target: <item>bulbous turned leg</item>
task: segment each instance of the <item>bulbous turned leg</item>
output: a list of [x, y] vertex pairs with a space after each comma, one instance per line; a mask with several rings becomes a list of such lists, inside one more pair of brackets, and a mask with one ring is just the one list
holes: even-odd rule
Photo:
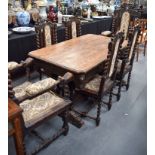
[[97, 126], [99, 126], [100, 122], [100, 116], [101, 106], [101, 102], [99, 100], [97, 110], [96, 125]]
[[127, 91], [129, 88], [131, 76], [131, 70], [128, 75], [127, 83], [126, 88]]
[[69, 130], [68, 119], [68, 112], [64, 112], [64, 114], [62, 116], [63, 124], [62, 128], [66, 129], [65, 130], [63, 134], [65, 137], [67, 135]]

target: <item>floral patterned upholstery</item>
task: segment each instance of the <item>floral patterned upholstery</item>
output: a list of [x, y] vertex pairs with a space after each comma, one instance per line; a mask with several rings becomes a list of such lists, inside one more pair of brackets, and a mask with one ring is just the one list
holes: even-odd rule
[[76, 26], [76, 22], [74, 20], [71, 24], [72, 36], [72, 38], [76, 38], [77, 37]]
[[130, 13], [126, 11], [126, 12], [123, 13], [121, 21], [120, 30], [122, 32], [124, 32], [124, 37], [126, 40], [127, 36], [128, 30], [130, 19]]
[[45, 90], [50, 88], [56, 84], [57, 83], [56, 80], [55, 80], [51, 78], [46, 78], [46, 79], [39, 81], [28, 86], [25, 90], [27, 95], [29, 96], [33, 96]]
[[8, 65], [8, 70], [12, 70], [19, 66], [20, 65], [16, 62], [12, 61], [13, 62], [9, 62]]
[[97, 75], [96, 74], [95, 78], [94, 78], [87, 83], [84, 88], [87, 89], [97, 92], [99, 91], [99, 89], [101, 81], [101, 76]]
[[62, 108], [68, 104], [65, 100], [57, 96], [52, 92], [47, 92], [31, 100], [26, 100], [20, 104], [20, 106], [23, 110], [23, 113], [22, 113], [26, 128], [30, 127], [36, 123], [51, 115], [54, 112], [61, 108]]
[[[102, 76], [98, 75], [96, 75], [95, 78], [94, 78], [87, 83], [84, 88], [85, 89], [87, 89], [97, 93], [99, 92], [99, 90], [101, 82]], [[109, 78], [107, 79], [106, 80], [104, 84], [103, 92], [107, 92], [111, 87], [112, 89], [113, 83], [113, 81]]]
[[115, 65], [117, 54], [119, 48], [120, 40], [119, 38], [116, 43], [113, 56], [111, 64], [109, 73], [109, 77], [111, 77], [113, 73]]
[[137, 31], [136, 34], [134, 36], [133, 40], [129, 54], [129, 62], [131, 60], [134, 49], [137, 37], [138, 33]]
[[47, 24], [44, 28], [45, 33], [44, 31], [45, 35], [45, 45], [46, 47], [51, 45], [52, 44], [51, 37], [52, 34], [51, 33], [50, 26], [48, 25]]
[[24, 82], [24, 83], [12, 89], [15, 91], [15, 96], [16, 98], [20, 98], [26, 95], [26, 93], [25, 89], [30, 85], [31, 85], [31, 82]]

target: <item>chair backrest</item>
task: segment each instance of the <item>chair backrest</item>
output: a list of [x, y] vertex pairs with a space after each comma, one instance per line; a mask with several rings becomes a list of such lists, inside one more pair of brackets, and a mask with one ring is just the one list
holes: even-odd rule
[[139, 25], [138, 27], [137, 25], [134, 29], [133, 36], [130, 42], [130, 46], [129, 44], [130, 48], [128, 56], [128, 59], [130, 63], [132, 63], [135, 55], [135, 51], [137, 51], [135, 49], [137, 44], [140, 31]]
[[36, 23], [35, 27], [36, 35], [36, 43], [37, 49], [38, 49], [49, 46], [50, 45], [57, 43], [57, 27], [56, 23], [52, 23], [49, 21], [43, 21], [45, 22], [40, 22]]
[[130, 22], [130, 13], [127, 11], [125, 11], [122, 15], [120, 27], [120, 32], [123, 32], [124, 34], [124, 39], [127, 39], [129, 26]]
[[73, 18], [69, 18], [71, 19], [63, 24], [65, 24], [65, 39], [67, 40], [77, 37], [81, 36], [81, 25], [80, 20], [74, 17]]
[[108, 77], [112, 77], [112, 76], [117, 65], [118, 59], [117, 60], [119, 53], [119, 48], [120, 48], [123, 41], [123, 32], [120, 32], [118, 33], [112, 38], [110, 44], [109, 42], [108, 51], [109, 49], [108, 53], [107, 60], [105, 64], [104, 71], [104, 76]]

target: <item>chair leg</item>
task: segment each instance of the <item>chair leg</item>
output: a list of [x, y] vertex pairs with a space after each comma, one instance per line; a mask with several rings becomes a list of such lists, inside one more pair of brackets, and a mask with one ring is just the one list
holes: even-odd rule
[[117, 95], [117, 101], [119, 101], [121, 96], [121, 92], [122, 82], [122, 78], [119, 82]]
[[137, 58], [136, 59], [138, 63], [139, 53], [140, 47], [139, 49], [140, 44], [136, 45], [138, 46], [137, 49]]
[[98, 102], [97, 113], [96, 122], [96, 126], [99, 126], [100, 122], [100, 117], [101, 105], [101, 101]]
[[144, 57], [146, 55], [146, 51], [147, 41], [145, 41], [144, 46]]
[[66, 129], [65, 130], [63, 134], [65, 137], [67, 135], [69, 130], [68, 119], [68, 112], [64, 112], [64, 114], [62, 116], [63, 124], [62, 128]]
[[112, 88], [110, 92], [108, 105], [108, 110], [110, 110], [112, 106], [112, 100], [113, 88]]
[[128, 74], [127, 82], [126, 89], [127, 91], [129, 88], [131, 76], [131, 70]]

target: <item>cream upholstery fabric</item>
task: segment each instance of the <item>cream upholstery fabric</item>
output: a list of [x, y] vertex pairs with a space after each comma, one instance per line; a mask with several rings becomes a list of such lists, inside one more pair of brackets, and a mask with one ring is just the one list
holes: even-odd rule
[[127, 39], [126, 41], [125, 39], [122, 44], [122, 48], [127, 47], [128, 43]]
[[101, 81], [101, 76], [97, 75], [97, 76], [87, 83], [84, 88], [87, 89], [97, 92], [99, 91], [99, 89]]
[[56, 84], [56, 80], [55, 80], [51, 78], [46, 78], [46, 79], [39, 81], [30, 85], [25, 89], [26, 93], [28, 96], [32, 96], [37, 94], [47, 89], [48, 89]]
[[51, 37], [52, 34], [51, 33], [50, 27], [51, 26], [47, 25], [44, 27], [45, 35], [45, 42], [46, 46], [50, 46], [52, 44]]
[[134, 49], [137, 37], [138, 33], [137, 31], [136, 34], [134, 36], [131, 47], [129, 54], [129, 62], [131, 60]]
[[18, 98], [22, 97], [26, 95], [26, 91], [25, 90], [30, 84], [31, 86], [31, 82], [24, 82], [24, 83], [18, 86], [13, 89], [15, 92], [15, 97]]
[[26, 100], [20, 104], [20, 106], [23, 110], [23, 113], [22, 113], [26, 128], [30, 127], [39, 121], [40, 121], [45, 118], [52, 114], [53, 112], [58, 110], [58, 108], [59, 110], [61, 105], [61, 108], [64, 104], [65, 106], [65, 101], [61, 98], [57, 96], [53, 93], [47, 92], [31, 100]]
[[71, 24], [72, 36], [72, 38], [76, 38], [77, 37], [76, 26], [76, 22], [73, 21]]
[[111, 64], [109, 73], [109, 77], [111, 77], [113, 73], [115, 65], [116, 58], [119, 46], [120, 42], [120, 39], [118, 39], [115, 45], [114, 53], [113, 56]]
[[111, 31], [104, 31], [100, 34], [104, 36], [109, 36], [111, 33]]
[[130, 19], [130, 13], [126, 11], [126, 12], [123, 13], [121, 20], [120, 31], [123, 32], [124, 32], [124, 36], [126, 40], [127, 36], [128, 30]]
[[16, 62], [12, 61], [13, 62], [9, 62], [8, 65], [8, 70], [12, 70], [19, 66], [20, 65]]
[[[100, 92], [99, 91], [101, 82], [102, 76], [98, 75], [97, 74], [95, 78], [94, 78], [86, 84], [84, 88], [92, 91], [96, 93]], [[104, 86], [102, 92], [106, 92], [110, 89], [111, 89], [113, 85], [113, 81], [109, 78], [107, 79], [106, 80], [104, 84]]]

